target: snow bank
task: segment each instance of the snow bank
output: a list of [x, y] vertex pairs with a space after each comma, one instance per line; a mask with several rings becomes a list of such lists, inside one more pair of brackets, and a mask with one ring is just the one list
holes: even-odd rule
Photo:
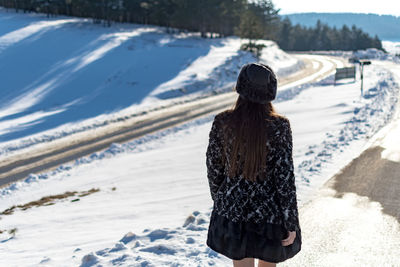
[[389, 60], [395, 60], [395, 56], [394, 58], [393, 55], [389, 54], [375, 48], [368, 48], [370, 49], [363, 50], [359, 50], [353, 53], [354, 56], [360, 59], [370, 59]]
[[400, 42], [384, 41], [382, 41], [382, 45], [385, 50], [389, 53], [393, 55], [400, 55]]
[[302, 68], [305, 65], [302, 61], [282, 51], [276, 43], [272, 41], [259, 41], [259, 44], [264, 44], [265, 46], [261, 52], [260, 58], [260, 62], [262, 62], [268, 65], [273, 69], [276, 70], [276, 74], [279, 76], [287, 76]]
[[392, 44], [394, 43], [390, 42], [385, 47], [385, 42], [383, 42], [383, 48], [387, 50], [389, 54], [375, 48], [371, 48], [363, 50], [358, 50], [354, 52], [348, 51], [313, 51], [310, 53], [321, 55], [328, 55], [347, 58], [355, 57], [361, 59], [366, 59], [385, 60], [392, 61], [396, 63], [400, 63], [400, 58], [396, 55], [396, 51], [400, 51], [400, 50], [397, 50], [400, 46], [398, 43]]
[[[345, 107], [350, 107], [351, 115], [343, 122], [340, 130], [327, 132], [322, 142], [317, 145], [312, 145], [303, 150], [303, 155], [295, 173], [307, 184], [313, 183], [314, 188], [320, 186], [340, 169], [344, 163], [349, 161], [360, 153], [365, 142], [381, 129], [385, 125], [391, 120], [397, 106], [399, 91], [399, 85], [396, 81], [392, 73], [385, 69], [380, 67], [365, 69], [365, 79], [372, 80], [375, 82], [367, 86], [362, 97], [357, 97], [351, 102], [337, 104], [334, 108], [342, 106]], [[342, 165], [338, 166], [329, 167], [329, 163], [339, 161]], [[323, 127], [324, 123], [318, 122], [318, 127]], [[354, 86], [358, 87], [359, 83]], [[322, 179], [316, 177], [324, 177]]]
[[215, 252], [206, 246], [205, 241], [206, 239], [210, 213], [203, 214], [195, 210], [185, 221], [182, 226], [173, 229], [167, 228], [153, 230], [145, 229], [142, 234], [137, 234], [130, 232], [126, 234], [116, 243], [111, 247], [96, 251], [86, 255], [82, 259], [80, 267], [87, 267], [95, 265], [110, 266], [120, 265], [129, 266], [224, 266], [230, 264], [229, 259], [220, 256]]

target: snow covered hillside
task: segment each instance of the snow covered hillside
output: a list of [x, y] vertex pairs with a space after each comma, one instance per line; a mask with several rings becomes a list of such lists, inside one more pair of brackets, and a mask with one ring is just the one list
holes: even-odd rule
[[[207, 248], [205, 244], [210, 207], [212, 206], [206, 179], [205, 157], [208, 135], [213, 117], [209, 116], [189, 123], [121, 145], [115, 144], [107, 150], [76, 161], [75, 163], [61, 166], [58, 170], [48, 174], [32, 175], [23, 182], [19, 182], [1, 190], [0, 211], [15, 207], [1, 215], [1, 242], [0, 253], [8, 256], [0, 258], [0, 265], [10, 264], [24, 266], [40, 264], [46, 266], [112, 266], [120, 264], [126, 266], [229, 266], [229, 261]], [[276, 104], [277, 110], [289, 118], [293, 127], [295, 172], [300, 206], [308, 200], [319, 186], [362, 150], [370, 137], [389, 121], [396, 107], [399, 93], [400, 68], [392, 63], [391, 69], [396, 70], [397, 76], [390, 72], [383, 62], [374, 61], [366, 70], [365, 93], [361, 98], [359, 88], [360, 82], [345, 81], [334, 86], [329, 78], [317, 84], [291, 88], [281, 91]], [[46, 196], [53, 196], [41, 200], [42, 204], [36, 205], [31, 203]], [[296, 94], [287, 94], [288, 90], [299, 92]]]
[[[42, 14], [17, 14], [12, 11], [7, 12], [0, 7], [0, 142], [8, 142], [25, 137], [50, 139], [93, 126], [113, 116], [118, 112], [133, 113], [161, 104], [167, 100], [207, 93], [221, 89], [235, 80], [237, 72], [242, 64], [255, 60], [251, 54], [239, 50], [241, 42], [238, 38], [204, 39], [194, 34], [187, 33], [167, 34], [163, 28], [128, 24], [116, 24], [109, 28], [91, 24], [90, 20], [66, 17], [60, 17], [48, 19]], [[301, 62], [280, 50], [275, 43], [265, 40], [266, 48], [262, 60], [274, 67], [281, 75], [301, 68]], [[51, 133], [42, 133], [53, 128]]]

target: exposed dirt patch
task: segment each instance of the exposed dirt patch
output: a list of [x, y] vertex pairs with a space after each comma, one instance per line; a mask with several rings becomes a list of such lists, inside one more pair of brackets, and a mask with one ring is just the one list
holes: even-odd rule
[[16, 236], [15, 235], [17, 231], [17, 228], [11, 228], [13, 229], [5, 230], [0, 230], [0, 234], [7, 233], [12, 236]]
[[[68, 191], [62, 194], [46, 196], [38, 200], [29, 202], [25, 204], [13, 206], [7, 209], [0, 213], [0, 215], [9, 215], [13, 214], [15, 210], [19, 209], [22, 210], [26, 210], [33, 207], [46, 206], [53, 205], [57, 202], [54, 201], [65, 199], [73, 196], [84, 197], [99, 191], [101, 190], [97, 188], [92, 188], [92, 189], [85, 191], [71, 191], [73, 192]], [[77, 201], [80, 199], [78, 197], [77, 199], [71, 200], [73, 202]]]

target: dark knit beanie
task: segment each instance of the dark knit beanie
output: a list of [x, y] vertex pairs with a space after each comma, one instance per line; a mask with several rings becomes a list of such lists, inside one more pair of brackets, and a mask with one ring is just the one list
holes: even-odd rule
[[241, 97], [249, 101], [258, 103], [263, 104], [270, 102], [275, 99], [277, 91], [277, 81], [276, 77], [274, 73], [270, 67], [261, 63], [250, 63], [243, 66], [239, 74], [236, 85], [236, 90]]

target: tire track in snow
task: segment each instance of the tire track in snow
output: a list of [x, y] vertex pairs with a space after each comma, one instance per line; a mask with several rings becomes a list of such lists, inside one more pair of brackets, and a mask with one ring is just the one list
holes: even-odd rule
[[[14, 155], [0, 161], [0, 188], [20, 179], [27, 177], [30, 173], [37, 173], [47, 171], [55, 168], [60, 165], [105, 149], [114, 143], [121, 143], [192, 120], [210, 114], [215, 114], [232, 106], [237, 96], [233, 91], [228, 93], [220, 94], [207, 97], [190, 102], [162, 109], [139, 116], [115, 122], [104, 127], [63, 138], [57, 142], [50, 142], [36, 149], [32, 149], [27, 152]], [[338, 63], [329, 57], [325, 56], [310, 56], [310, 58], [303, 55], [302, 58], [306, 63], [305, 68], [294, 74], [280, 80], [279, 84], [282, 90], [305, 83], [309, 83], [320, 80], [332, 74]], [[299, 90], [295, 90], [296, 92], [287, 95], [291, 97], [297, 94]], [[319, 62], [317, 67], [313, 62]]]

